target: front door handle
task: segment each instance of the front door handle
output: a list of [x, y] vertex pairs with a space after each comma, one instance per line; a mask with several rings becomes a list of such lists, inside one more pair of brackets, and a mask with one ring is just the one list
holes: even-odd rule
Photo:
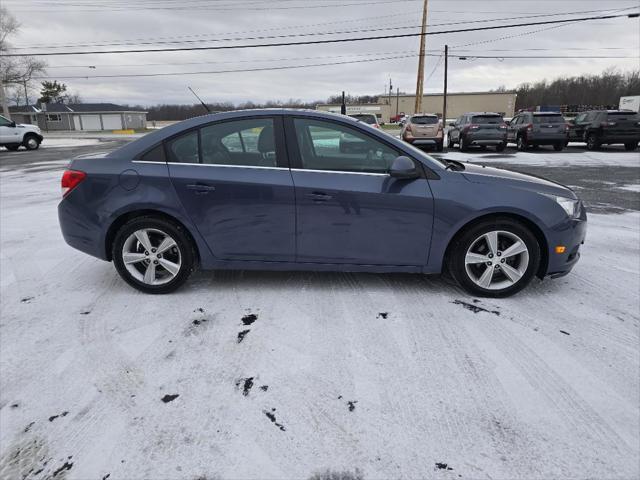
[[314, 201], [326, 201], [330, 200], [334, 197], [333, 196], [320, 192], [314, 192], [306, 194], [306, 197]]
[[185, 187], [190, 190], [194, 190], [197, 194], [206, 194], [212, 191], [215, 191], [216, 187], [214, 186], [202, 184], [189, 184]]

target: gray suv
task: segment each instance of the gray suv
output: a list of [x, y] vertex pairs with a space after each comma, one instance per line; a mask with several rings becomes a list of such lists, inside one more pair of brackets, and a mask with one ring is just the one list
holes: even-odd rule
[[455, 122], [449, 124], [448, 139], [447, 144], [448, 148], [453, 148], [455, 144], [458, 144], [461, 151], [466, 151], [469, 146], [494, 146], [499, 153], [505, 149], [507, 141], [507, 126], [502, 116], [498, 113], [478, 112], [475, 113], [466, 113], [458, 118]]
[[568, 140], [568, 133], [569, 127], [564, 117], [558, 112], [521, 112], [514, 117], [510, 122], [508, 128], [508, 142], [516, 143], [518, 150], [526, 150], [531, 146], [536, 147], [543, 145], [552, 145], [555, 151], [562, 151]]

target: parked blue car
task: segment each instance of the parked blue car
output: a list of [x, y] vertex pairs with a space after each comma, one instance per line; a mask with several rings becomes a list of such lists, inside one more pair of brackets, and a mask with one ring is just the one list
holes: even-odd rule
[[240, 269], [439, 273], [447, 270], [461, 286], [473, 294], [496, 297], [508, 296], [524, 288], [534, 276], [565, 276], [577, 262], [586, 231], [586, 211], [572, 190], [554, 182], [508, 171], [434, 158], [396, 138], [349, 117], [313, 111], [271, 109], [229, 112], [195, 118], [161, 129], [108, 154], [74, 158], [62, 177], [63, 199], [59, 205], [59, 219], [65, 242], [83, 252], [114, 263], [118, 272], [131, 286], [148, 293], [168, 293], [182, 285], [197, 266], [206, 269]]

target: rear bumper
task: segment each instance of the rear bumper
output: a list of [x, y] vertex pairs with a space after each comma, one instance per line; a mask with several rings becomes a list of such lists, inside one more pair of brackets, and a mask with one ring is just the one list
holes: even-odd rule
[[103, 260], [108, 260], [106, 254], [103, 241], [104, 235], [97, 215], [92, 218], [88, 218], [86, 214], [86, 209], [80, 208], [79, 204], [73, 198], [74, 194], [79, 192], [71, 191], [69, 195], [60, 202], [58, 206], [58, 216], [60, 228], [65, 242], [72, 247], [85, 253]]
[[492, 133], [488, 132], [484, 132], [480, 133], [467, 133], [464, 135], [464, 139], [468, 145], [498, 145], [507, 142], [507, 136], [506, 132], [496, 132]]
[[[586, 238], [587, 226], [587, 219], [585, 210], [583, 205], [580, 219], [569, 219], [553, 229], [547, 234], [549, 245], [548, 258], [549, 258], [546, 276], [553, 278], [561, 277], [569, 273], [574, 267], [580, 259], [580, 249]], [[563, 246], [567, 249], [561, 255], [555, 252], [556, 246]]]
[[407, 142], [413, 145], [434, 145], [441, 144], [442, 142], [442, 138], [422, 138], [411, 137], [403, 139]]
[[506, 139], [480, 139], [478, 140], [470, 140], [469, 143], [471, 145], [488, 146], [499, 145], [505, 143], [506, 143]]

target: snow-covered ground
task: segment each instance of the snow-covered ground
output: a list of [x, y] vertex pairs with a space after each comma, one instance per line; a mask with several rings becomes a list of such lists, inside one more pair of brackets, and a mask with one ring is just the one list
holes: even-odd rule
[[630, 479], [639, 477], [640, 370], [640, 214], [592, 215], [582, 259], [569, 277], [536, 283], [516, 297], [502, 300], [474, 299], [438, 277], [363, 274], [243, 272], [197, 273], [181, 291], [167, 296], [146, 296], [127, 287], [110, 264], [83, 255], [65, 245], [57, 228], [60, 171], [3, 170], [0, 185], [0, 479], [307, 478], [318, 471], [359, 471], [364, 478], [535, 479], [564, 478]]
[[72, 147], [94, 145], [100, 144], [100, 140], [96, 138], [68, 138], [46, 137], [42, 144], [40, 148], [51, 148]]

